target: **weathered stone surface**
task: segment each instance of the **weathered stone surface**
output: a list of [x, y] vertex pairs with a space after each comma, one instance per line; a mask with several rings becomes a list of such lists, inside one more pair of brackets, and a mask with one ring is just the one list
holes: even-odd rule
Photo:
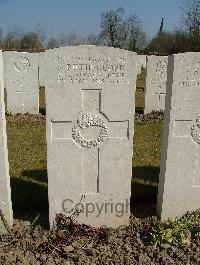
[[162, 150], [161, 167], [157, 211], [158, 215], [163, 219], [171, 218], [176, 216], [180, 217], [187, 211], [195, 210], [200, 207], [200, 53], [186, 53], [170, 56], [169, 58], [168, 75], [166, 101], [166, 105], [164, 125], [164, 137]]
[[129, 218], [129, 207], [131, 188], [132, 162], [135, 100], [135, 93], [134, 89], [136, 80], [136, 58], [134, 54], [123, 50], [105, 47], [87, 46], [78, 46], [50, 50], [46, 52], [47, 61], [46, 96], [47, 120], [47, 147], [49, 200], [50, 222], [52, 226], [58, 213], [63, 212], [68, 215], [73, 213], [75, 208], [81, 211], [78, 215], [78, 221], [95, 226], [115, 226], [128, 224]]
[[37, 54], [22, 52], [17, 52], [4, 52], [3, 58], [4, 60], [4, 71], [5, 69], [4, 79], [6, 83], [7, 99], [7, 109], [14, 113], [20, 113], [25, 114], [23, 113], [38, 114], [39, 112], [39, 95], [38, 72], [38, 68], [39, 62]]
[[145, 95], [144, 112], [145, 114], [149, 113], [154, 110], [164, 110], [165, 108], [166, 83], [167, 79], [167, 71], [168, 57], [166, 56], [147, 56], [146, 74], [145, 89]]
[[39, 58], [39, 86], [43, 86], [44, 88], [45, 84], [45, 76], [46, 70], [45, 72], [46, 67], [45, 52], [42, 52], [38, 54]]
[[[0, 51], [0, 208], [2, 211], [4, 215], [6, 220], [11, 227], [13, 218], [12, 209], [11, 197], [10, 184], [9, 170], [8, 161], [7, 140], [6, 129], [5, 113], [4, 96], [3, 74], [3, 68], [2, 51]], [[2, 233], [6, 232], [5, 228], [1, 219], [0, 217], [0, 233]]]

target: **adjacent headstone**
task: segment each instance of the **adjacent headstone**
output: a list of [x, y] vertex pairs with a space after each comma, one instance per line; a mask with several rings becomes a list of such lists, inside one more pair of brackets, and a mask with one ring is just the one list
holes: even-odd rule
[[5, 52], [2, 52], [3, 66], [3, 70], [4, 68], [3, 73], [3, 81], [5, 82], [3, 82], [5, 87], [4, 87], [5, 89], [7, 85], [6, 84], [6, 57]]
[[170, 56], [169, 58], [168, 75], [166, 101], [166, 105], [164, 125], [164, 137], [162, 151], [160, 178], [158, 197], [157, 214], [163, 219], [172, 218], [176, 216], [180, 217], [188, 211], [191, 211], [200, 208], [200, 53], [186, 53]]
[[46, 67], [45, 62], [46, 64], [45, 56], [45, 52], [42, 52], [38, 54], [39, 58], [39, 86], [40, 86], [44, 87], [45, 85], [45, 76], [46, 70], [45, 72]]
[[90, 46], [79, 46], [75, 47], [68, 47], [50, 50], [46, 51], [47, 62], [46, 95], [47, 119], [47, 147], [49, 202], [50, 225], [55, 224], [56, 216], [61, 212], [67, 215], [78, 213], [78, 221], [94, 226], [106, 225], [114, 227], [128, 224], [129, 218], [132, 166], [135, 93], [134, 89], [136, 80], [136, 55], [130, 52], [114, 48]]
[[[3, 68], [2, 51], [0, 51], [0, 208], [9, 226], [12, 226], [13, 217], [12, 208], [11, 198], [10, 181], [9, 173], [8, 158], [7, 144], [6, 127], [5, 114], [4, 95], [3, 74]], [[6, 231], [5, 227], [0, 217], [0, 233], [2, 233], [6, 232]]]
[[16, 113], [20, 113], [25, 114], [23, 113], [38, 114], [39, 112], [39, 95], [38, 72], [38, 68], [39, 64], [38, 55], [33, 53], [19, 52], [12, 51], [10, 52], [5, 52], [3, 57], [5, 62], [4, 65], [5, 72], [4, 77], [6, 81], [7, 101], [7, 108], [9, 112]]
[[145, 90], [145, 94], [144, 113], [146, 114], [151, 112], [154, 110], [164, 110], [165, 108], [166, 85], [167, 77], [167, 71], [168, 57], [166, 56], [148, 56], [147, 58], [146, 73]]
[[141, 69], [144, 68], [146, 68], [146, 62], [147, 56], [145, 55], [137, 55], [137, 74], [140, 74], [141, 73]]

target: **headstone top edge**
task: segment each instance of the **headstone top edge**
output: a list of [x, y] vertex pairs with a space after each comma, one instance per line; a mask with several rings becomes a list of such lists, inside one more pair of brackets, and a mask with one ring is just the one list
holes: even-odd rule
[[68, 46], [62, 47], [51, 49], [45, 50], [45, 53], [48, 53], [52, 51], [56, 51], [69, 49], [73, 49], [88, 48], [95, 48], [99, 50], [109, 50], [122, 52], [127, 54], [134, 55], [134, 56], [138, 54], [135, 52], [130, 51], [123, 49], [111, 47], [105, 46], [88, 45], [77, 45], [75, 46]]
[[39, 53], [30, 52], [26, 52], [12, 51], [2, 51], [3, 54], [15, 54], [13, 53], [18, 54], [25, 54], [28, 55], [26, 54], [34, 55], [38, 55]]
[[145, 56], [149, 59], [150, 58], [168, 58], [170, 56], [163, 55], [165, 56], [153, 55], [149, 55]]

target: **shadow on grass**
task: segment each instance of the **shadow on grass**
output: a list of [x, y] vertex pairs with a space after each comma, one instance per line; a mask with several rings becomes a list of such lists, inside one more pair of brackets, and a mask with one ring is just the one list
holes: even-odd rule
[[152, 216], [156, 214], [156, 208], [157, 196], [159, 175], [160, 168], [158, 167], [154, 167], [149, 166], [145, 167], [134, 167], [133, 170], [133, 176], [131, 188], [131, 211], [136, 217], [143, 218]]
[[36, 217], [39, 213], [40, 215], [40, 219], [38, 222], [46, 227], [48, 227], [48, 192], [47, 187], [38, 184], [21, 178], [11, 177], [12, 202], [14, 214], [14, 218], [16, 218], [32, 222]]
[[46, 115], [46, 109], [44, 107], [40, 107], [39, 109], [39, 113], [43, 115]]
[[40, 170], [26, 170], [22, 172], [22, 176], [25, 176], [31, 179], [35, 179], [34, 180], [46, 183], [48, 183], [47, 173], [47, 169], [44, 169]]
[[[36, 217], [39, 213], [41, 216], [39, 224], [47, 228], [48, 228], [48, 192], [47, 185], [41, 185], [34, 182], [34, 180], [43, 182], [47, 183], [47, 170], [41, 170], [23, 171], [22, 176], [27, 177], [27, 179], [11, 177], [12, 199], [14, 213], [14, 217], [19, 219], [26, 220], [32, 222]], [[143, 218], [152, 216], [156, 214], [157, 189], [157, 185], [159, 177], [159, 167], [153, 167], [150, 166], [146, 167], [133, 167], [133, 176], [131, 188], [131, 211], [136, 217]]]
[[135, 113], [141, 114], [145, 114], [144, 113], [143, 107], [135, 107]]
[[42, 87], [42, 85], [39, 89], [39, 113], [43, 114], [41, 115], [46, 115], [46, 110], [45, 95], [45, 87]]
[[140, 167], [133, 167], [132, 170], [132, 176], [142, 180], [146, 182], [150, 182], [159, 183], [159, 178], [160, 168], [158, 167], [147, 166], [144, 166]]

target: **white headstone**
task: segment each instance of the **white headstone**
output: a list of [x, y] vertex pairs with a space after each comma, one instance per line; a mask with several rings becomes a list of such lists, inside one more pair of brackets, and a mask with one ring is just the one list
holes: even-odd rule
[[141, 72], [141, 68], [146, 68], [146, 62], [147, 56], [145, 55], [137, 55], [137, 74], [140, 74]]
[[3, 78], [5, 89], [6, 87], [6, 59], [5, 52], [2, 52], [3, 66], [3, 70], [4, 68], [3, 73]]
[[146, 114], [151, 112], [154, 110], [164, 110], [165, 108], [166, 83], [167, 79], [167, 71], [168, 57], [166, 56], [148, 56], [147, 59], [146, 72], [145, 91], [144, 89], [145, 94], [144, 113]]
[[[3, 74], [3, 68], [2, 51], [0, 51], [0, 208], [9, 226], [12, 226], [13, 217], [12, 208], [11, 198], [10, 181], [9, 172], [8, 159], [7, 142], [6, 127], [5, 114], [4, 95]], [[0, 233], [2, 233], [6, 232], [6, 230], [2, 221], [0, 217]]]
[[20, 113], [25, 114], [23, 113], [38, 114], [39, 112], [39, 95], [38, 72], [38, 67], [39, 63], [37, 54], [24, 52], [16, 52], [10, 51], [12, 52], [5, 52], [3, 57], [5, 61], [4, 66], [5, 72], [4, 77], [6, 81], [7, 101], [7, 109], [13, 113]]
[[167, 84], [166, 105], [164, 125], [164, 137], [162, 151], [160, 178], [158, 197], [157, 214], [163, 219], [172, 218], [176, 216], [180, 217], [188, 211], [191, 211], [200, 208], [200, 53], [186, 53], [171, 56], [169, 57], [168, 78]]
[[68, 215], [72, 213], [76, 207], [85, 211], [78, 214], [78, 221], [94, 226], [106, 225], [114, 227], [128, 224], [129, 218], [129, 205], [131, 189], [132, 162], [135, 100], [136, 64], [136, 58], [134, 54], [123, 50], [105, 47], [87, 46], [76, 46], [50, 50], [46, 52], [47, 62], [46, 104], [47, 112], [47, 146], [48, 174], [50, 221], [51, 226], [55, 222], [56, 214], [62, 212]]
[[45, 85], [45, 72], [46, 74], [45, 67], [46, 69], [45, 61], [46, 63], [45, 56], [45, 52], [42, 52], [38, 54], [39, 58], [39, 86], [40, 86], [44, 87]]

